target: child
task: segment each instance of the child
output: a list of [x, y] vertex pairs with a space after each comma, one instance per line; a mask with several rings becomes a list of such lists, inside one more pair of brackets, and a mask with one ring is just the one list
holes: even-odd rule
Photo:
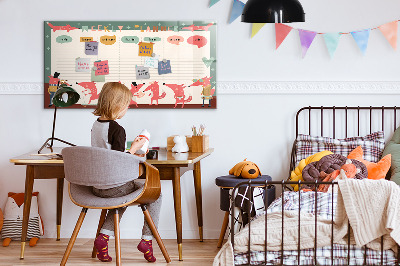
[[[123, 117], [126, 113], [133, 95], [126, 86], [118, 82], [109, 82], [105, 83], [100, 93], [97, 106], [93, 114], [100, 117], [93, 123], [91, 134], [91, 142], [92, 146], [121, 151], [125, 153], [125, 146], [126, 136], [124, 128], [118, 124], [115, 120]], [[109, 210], [99, 235], [94, 242], [95, 247], [97, 250], [97, 256], [99, 260], [108, 262], [113, 260], [108, 254], [108, 244], [109, 236], [114, 236], [114, 225], [113, 216], [116, 210]], [[139, 189], [145, 185], [139, 182], [134, 182], [137, 177], [133, 176], [132, 181], [118, 186], [104, 187], [93, 187], [92, 192], [97, 196], [105, 198], [120, 197], [131, 193]], [[153, 255], [152, 242], [152, 233], [146, 221], [145, 220], [142, 232], [142, 239], [137, 247], [139, 251], [144, 252], [144, 258], [150, 262], [155, 262], [156, 258]], [[147, 205], [149, 211], [156, 226], [158, 226], [159, 216], [162, 198], [161, 195], [156, 201]], [[128, 151], [135, 156], [143, 157], [146, 155], [138, 155], [134, 153], [144, 145], [146, 139], [142, 138], [136, 138]], [[120, 220], [127, 207], [117, 209], [119, 210]], [[138, 158], [138, 162], [144, 159]]]

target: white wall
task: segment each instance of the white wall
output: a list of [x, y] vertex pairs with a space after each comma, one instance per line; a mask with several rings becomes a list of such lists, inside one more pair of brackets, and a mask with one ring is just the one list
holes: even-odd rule
[[[321, 36], [317, 37], [305, 59], [301, 59], [301, 54], [297, 31], [291, 33], [278, 51], [274, 51], [275, 41], [273, 25], [267, 25], [250, 41], [251, 26], [237, 21], [231, 25], [227, 24], [231, 0], [222, 0], [209, 10], [208, 0], [132, 1], [56, 1], [0, 0], [0, 31], [2, 38], [0, 54], [0, 83], [43, 82], [43, 20], [218, 20], [218, 43], [217, 60], [219, 81], [399, 81], [399, 53], [392, 50], [379, 31], [372, 31], [367, 53], [363, 58], [351, 36], [345, 35], [342, 39], [334, 59], [330, 60]], [[167, 136], [178, 133], [189, 134], [192, 124], [206, 123], [211, 145], [216, 151], [202, 162], [203, 207], [205, 238], [218, 238], [223, 215], [219, 208], [219, 191], [214, 182], [215, 177], [226, 174], [235, 163], [245, 158], [257, 162], [263, 174], [270, 174], [276, 181], [284, 178], [288, 170], [290, 149], [294, 136], [294, 116], [299, 107], [311, 105], [398, 105], [399, 95], [359, 95], [351, 94], [339, 95], [334, 93], [330, 95], [300, 94], [219, 95], [217, 110], [130, 110], [120, 123], [126, 128], [128, 138], [133, 138], [143, 127], [152, 132], [153, 146], [165, 146]], [[3, 207], [9, 191], [20, 192], [24, 190], [25, 167], [11, 165], [9, 158], [37, 149], [51, 133], [52, 110], [43, 110], [43, 95], [25, 95], [2, 94], [0, 100], [0, 206]], [[292, 26], [322, 32], [359, 30], [399, 19], [398, 13], [400, 2], [385, 0], [378, 3], [372, 0], [330, 1], [302, 0], [307, 22]], [[79, 145], [90, 145], [90, 126], [95, 119], [90, 110], [59, 110], [55, 136]], [[33, 189], [40, 192], [40, 211], [46, 227], [46, 237], [55, 237], [56, 180], [37, 180]], [[187, 172], [182, 178], [183, 238], [197, 238], [197, 221], [192, 176]], [[171, 182], [162, 181], [162, 190], [164, 197], [159, 229], [163, 238], [176, 238]], [[139, 238], [142, 220], [139, 208], [130, 208], [121, 222], [123, 238]], [[71, 203], [65, 190], [61, 237], [70, 237], [80, 209]], [[93, 237], [99, 215], [98, 211], [89, 211], [79, 237]]]

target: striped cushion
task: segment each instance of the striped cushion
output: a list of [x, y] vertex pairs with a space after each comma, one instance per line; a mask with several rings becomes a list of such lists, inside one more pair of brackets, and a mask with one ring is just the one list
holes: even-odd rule
[[379, 131], [370, 134], [363, 137], [354, 137], [342, 139], [335, 139], [327, 137], [314, 136], [299, 134], [296, 140], [296, 153], [295, 160], [296, 166], [303, 159], [316, 153], [324, 150], [328, 150], [334, 153], [343, 155], [347, 157], [350, 152], [358, 146], [361, 146], [364, 152], [364, 159], [371, 162], [377, 162], [380, 160], [384, 147], [384, 135], [383, 131]]
[[[22, 224], [22, 218], [19, 218], [15, 220], [6, 220], [5, 218], [1, 234], [3, 239], [6, 238], [10, 238], [13, 240], [21, 240]], [[39, 217], [33, 217], [29, 219], [28, 226], [27, 239], [30, 239], [34, 237], [40, 238], [40, 237]]]

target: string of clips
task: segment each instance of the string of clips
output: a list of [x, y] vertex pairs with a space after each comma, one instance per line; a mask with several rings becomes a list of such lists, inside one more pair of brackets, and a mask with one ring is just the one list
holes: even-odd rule
[[[363, 30], [359, 30], [347, 32], [337, 32], [340, 34], [351, 34], [353, 32], [358, 32], [363, 31], [367, 29], [374, 30], [379, 29], [379, 27], [380, 27], [387, 24], [396, 22], [400, 21], [400, 20], [395, 20], [390, 22], [389, 22], [373, 28], [366, 28]], [[318, 34], [325, 34], [329, 32], [323, 33], [310, 30], [306, 30], [298, 28], [296, 28], [286, 25], [287, 26], [295, 30], [300, 30], [312, 32], [316, 32]]]

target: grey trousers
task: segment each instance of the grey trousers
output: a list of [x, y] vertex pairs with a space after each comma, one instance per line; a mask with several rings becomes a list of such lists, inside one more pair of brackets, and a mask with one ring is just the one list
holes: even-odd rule
[[[140, 182], [133, 180], [121, 186], [107, 189], [99, 189], [92, 187], [93, 194], [99, 197], [106, 198], [121, 197], [140, 189], [144, 186], [144, 182]], [[162, 195], [160, 194], [159, 198], [154, 202], [150, 204], [145, 204], [153, 220], [156, 227], [158, 228], [159, 219], [162, 201]], [[105, 221], [101, 229], [100, 233], [102, 233], [110, 236], [114, 236], [114, 219], [115, 209], [110, 209], [112, 210], [108, 210]], [[151, 240], [153, 235], [149, 226], [145, 220], [144, 225], [142, 231], [142, 239]], [[121, 219], [127, 207], [121, 207], [123, 208], [118, 208], [119, 218]]]

